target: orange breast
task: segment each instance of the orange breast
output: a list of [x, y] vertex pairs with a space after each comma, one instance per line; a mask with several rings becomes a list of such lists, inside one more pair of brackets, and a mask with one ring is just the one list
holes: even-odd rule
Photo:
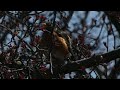
[[57, 59], [61, 60], [65, 60], [63, 59], [67, 57], [66, 56], [69, 52], [68, 47], [66, 41], [66, 40], [59, 36], [58, 35], [56, 32], [53, 32], [53, 38], [55, 39], [51, 40], [51, 36], [50, 33], [44, 33], [43, 37], [42, 38], [41, 44], [44, 46], [45, 46], [49, 47], [51, 42], [53, 41], [52, 55]]
[[52, 50], [54, 57], [58, 58], [59, 59], [64, 60], [64, 59], [68, 53], [69, 53], [67, 44], [66, 43], [65, 39], [64, 39], [61, 37], [56, 36], [56, 40], [54, 41], [53, 50]]

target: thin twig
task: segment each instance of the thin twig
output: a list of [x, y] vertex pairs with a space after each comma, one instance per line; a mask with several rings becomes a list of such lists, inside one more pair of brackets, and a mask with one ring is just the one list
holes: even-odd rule
[[[53, 42], [54, 41], [51, 41], [49, 53], [50, 65], [51, 72], [53, 75], [53, 68], [52, 59], [51, 52], [53, 48]], [[52, 27], [53, 27], [51, 30], [51, 34], [52, 40], [53, 40], [54, 36], [53, 38], [53, 33], [55, 25], [55, 23], [56, 15], [57, 11], [54, 11], [54, 16], [53, 23]]]

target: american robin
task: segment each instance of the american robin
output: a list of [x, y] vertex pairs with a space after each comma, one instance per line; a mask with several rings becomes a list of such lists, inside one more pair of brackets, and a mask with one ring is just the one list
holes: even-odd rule
[[41, 42], [42, 46], [47, 47], [47, 48], [50, 47], [51, 42], [52, 44], [52, 50], [51, 51], [53, 64], [56, 65], [63, 65], [65, 61], [65, 59], [66, 59], [71, 56], [71, 51], [70, 53], [71, 45], [71, 39], [68, 34], [65, 33], [61, 31], [63, 33], [58, 33], [55, 31], [53, 31], [53, 39], [51, 36], [50, 32], [46, 31], [45, 30], [42, 36]]
[[51, 52], [54, 59], [55, 57], [55, 61], [53, 58], [53, 63], [58, 64], [56, 65], [64, 64], [65, 60], [66, 59], [70, 57], [71, 55], [69, 48], [70, 48], [70, 37], [66, 34], [58, 34], [55, 32], [53, 32], [53, 43], [52, 52]]

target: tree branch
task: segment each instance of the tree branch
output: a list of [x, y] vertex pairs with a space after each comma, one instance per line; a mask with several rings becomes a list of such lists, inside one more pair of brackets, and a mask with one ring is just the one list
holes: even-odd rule
[[120, 12], [114, 12], [116, 11], [113, 12], [109, 11], [105, 11], [105, 13], [108, 17], [109, 19], [114, 25], [119, 33], [120, 35], [120, 21], [119, 16], [120, 18]]
[[59, 70], [55, 69], [57, 70], [53, 70], [56, 72], [63, 73], [68, 73], [74, 71], [75, 71], [82, 68], [83, 67], [87, 68], [95, 66], [97, 66], [102, 63], [107, 63], [115, 59], [120, 58], [120, 49], [116, 49], [118, 50], [114, 50], [110, 52], [103, 54], [99, 55], [95, 55], [91, 57], [86, 59], [82, 59], [80, 60], [74, 61], [64, 66]]

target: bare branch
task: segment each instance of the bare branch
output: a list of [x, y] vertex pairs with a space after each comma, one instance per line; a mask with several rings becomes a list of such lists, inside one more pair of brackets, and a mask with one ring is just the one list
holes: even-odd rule
[[102, 63], [107, 63], [115, 59], [120, 58], [120, 49], [116, 49], [118, 50], [114, 50], [110, 52], [103, 54], [99, 55], [95, 55], [91, 57], [86, 59], [82, 59], [80, 60], [74, 61], [62, 67], [61, 70], [57, 71], [58, 70], [54, 70], [60, 73], [66, 73], [78, 70], [79, 69], [82, 67], [88, 68], [91, 67], [96, 66]]

